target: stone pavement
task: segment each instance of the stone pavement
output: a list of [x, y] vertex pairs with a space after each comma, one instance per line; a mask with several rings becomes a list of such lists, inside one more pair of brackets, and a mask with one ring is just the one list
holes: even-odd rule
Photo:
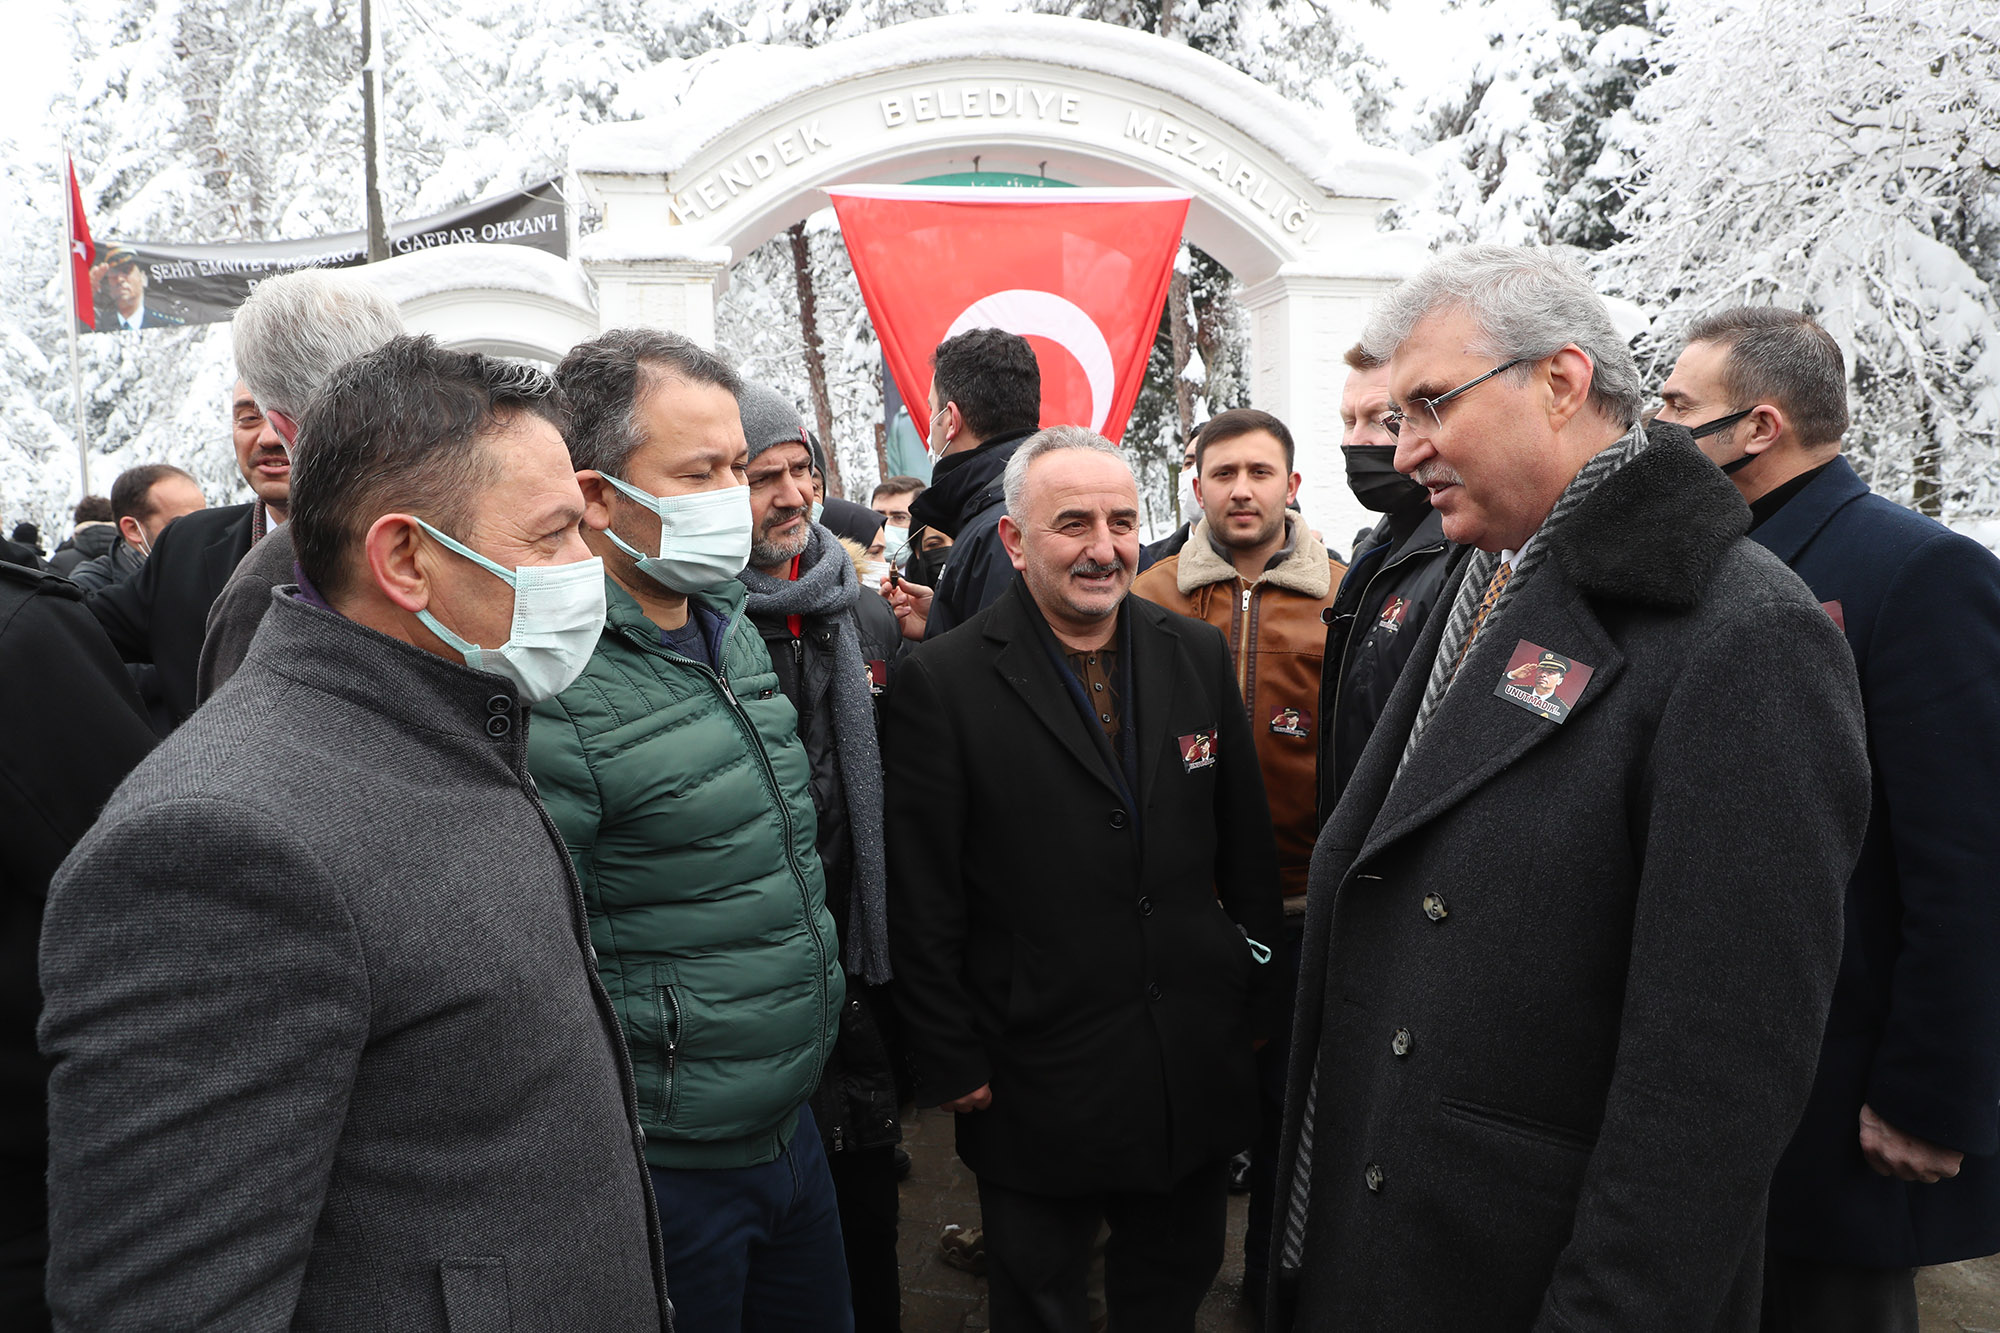
[[[978, 1212], [975, 1181], [953, 1153], [951, 1117], [935, 1111], [919, 1111], [905, 1120], [905, 1145], [913, 1160], [912, 1176], [902, 1185], [900, 1247], [904, 1293], [903, 1333], [981, 1333], [988, 1329], [984, 1281], [944, 1264], [936, 1243], [945, 1224], [976, 1225]], [[2000, 1256], [1926, 1271], [1919, 1278], [1923, 1333], [2000, 1333]], [[1222, 1271], [1200, 1314], [1198, 1333], [1256, 1333], [1240, 1302], [1241, 1245], [1247, 1202], [1244, 1196], [1230, 1197], [1230, 1246]]]

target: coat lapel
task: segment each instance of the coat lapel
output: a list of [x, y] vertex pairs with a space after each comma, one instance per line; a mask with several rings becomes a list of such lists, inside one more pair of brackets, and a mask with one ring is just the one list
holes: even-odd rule
[[995, 669], [1026, 704], [1028, 712], [1080, 765], [1121, 798], [1124, 786], [1110, 772], [1064, 683], [1055, 674], [1056, 669], [1027, 616], [1032, 613], [1022, 605], [1028, 595], [1024, 584], [1018, 580], [997, 605], [983, 632], [1000, 645], [993, 659]]
[[1803, 551], [1840, 509], [1868, 494], [1869, 490], [1843, 457], [1836, 457], [1827, 469], [1749, 535], [1789, 566], [1794, 564]]
[[[1365, 855], [1434, 819], [1586, 712], [1610, 689], [1623, 668], [1624, 658], [1580, 595], [1554, 562], [1545, 562], [1496, 622], [1478, 636], [1454, 683], [1398, 777], [1394, 778], [1363, 845]], [[1558, 724], [1492, 696], [1516, 644], [1523, 639], [1591, 666], [1594, 672], [1565, 722]]]
[[1136, 728], [1136, 760], [1140, 789], [1135, 796], [1141, 810], [1150, 809], [1150, 799], [1171, 749], [1174, 762], [1179, 763], [1178, 745], [1169, 746], [1171, 721], [1175, 715], [1175, 695], [1180, 642], [1169, 626], [1158, 622], [1164, 615], [1141, 599], [1128, 597], [1123, 608], [1128, 620], [1135, 700], [1127, 705], [1126, 724]]

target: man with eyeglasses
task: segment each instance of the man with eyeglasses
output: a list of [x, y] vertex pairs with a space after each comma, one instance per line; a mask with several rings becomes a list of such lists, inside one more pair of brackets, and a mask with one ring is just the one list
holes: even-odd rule
[[1840, 453], [1847, 422], [1845, 359], [1829, 333], [1800, 312], [1761, 306], [1722, 311], [1697, 322], [1662, 392], [1661, 420], [1686, 424], [1751, 507], [1752, 538], [1792, 566], [1844, 632], [1858, 665], [1874, 767], [1870, 829], [1848, 889], [1845, 954], [1811, 1101], [1772, 1183], [1763, 1326], [1768, 1333], [1916, 1333], [1915, 1268], [1988, 1255], [2000, 1248], [2000, 909], [1992, 874], [2000, 858], [2000, 684], [2000, 561], [1976, 542], [1870, 491]]
[[[1638, 372], [1599, 299], [1575, 269], [1543, 251], [1479, 245], [1438, 261], [1382, 301], [1362, 342], [1387, 362], [1397, 467], [1427, 488], [1447, 538], [1477, 547], [1424, 632], [1318, 844], [1312, 867], [1280, 1183], [1272, 1310], [1276, 1330], [1409, 1329], [1747, 1333], [1758, 1325], [1764, 1203], [1772, 1170], [1806, 1102], [1840, 954], [1842, 892], [1868, 817], [1866, 744], [1852, 662], [1830, 619], [1791, 571], [1745, 536], [1747, 507], [1679, 426], [1640, 430]], [[1511, 696], [1509, 671], [1525, 660], [1567, 662], [1561, 713]]]

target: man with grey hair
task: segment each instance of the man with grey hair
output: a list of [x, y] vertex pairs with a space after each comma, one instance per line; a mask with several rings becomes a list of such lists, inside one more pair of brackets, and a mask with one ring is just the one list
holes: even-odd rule
[[[1224, 637], [1213, 627], [1127, 595], [1138, 561], [1138, 497], [1132, 471], [1114, 445], [1078, 426], [1046, 428], [1020, 444], [1005, 467], [999, 536], [1019, 576], [991, 606], [911, 652], [890, 695], [886, 733], [891, 955], [918, 1080], [918, 1101], [956, 1113], [957, 1153], [978, 1178], [995, 1333], [1086, 1329], [1085, 1286], [1093, 1239], [1110, 1222], [1104, 1285], [1113, 1328], [1186, 1331], [1224, 1255], [1227, 1158], [1250, 1143], [1258, 1121], [1252, 1047], [1276, 1029], [1286, 995], [1272, 955], [1281, 927], [1276, 850], [1254, 743]], [[1035, 814], [1023, 823], [1022, 792], [1033, 792]]]
[[[1748, 1331], [1758, 1324], [1764, 1205], [1773, 1167], [1806, 1102], [1840, 953], [1842, 889], [1860, 845], [1868, 807], [1866, 746], [1852, 661], [1830, 619], [1796, 576], [1746, 536], [1748, 509], [1680, 426], [1638, 429], [1638, 376], [1599, 299], [1578, 272], [1545, 252], [1481, 245], [1439, 260], [1385, 298], [1363, 336], [1367, 352], [1387, 359], [1397, 468], [1428, 488], [1446, 537], [1478, 548], [1441, 599], [1319, 840], [1312, 868], [1280, 1185], [1272, 1312], [1276, 1329]], [[1553, 658], [1567, 662], [1555, 709], [1522, 698], [1512, 672]]]
[[277, 599], [237, 677], [125, 781], [51, 883], [40, 952], [42, 1052], [51, 1060], [48, 1300], [59, 1328], [521, 1328], [659, 1331], [671, 1321], [650, 1208], [633, 1079], [609, 1000], [597, 979], [579, 886], [527, 772], [527, 710], [581, 671], [604, 618], [602, 571], [580, 536], [585, 506], [555, 424], [546, 374], [402, 337], [338, 371], [305, 413], [294, 519], [302, 581]]
[[1696, 322], [1662, 392], [1661, 420], [1686, 424], [1751, 507], [1753, 537], [1802, 577], [1845, 634], [1856, 660], [1868, 718], [1874, 789], [1869, 833], [1848, 888], [1846, 949], [1811, 1101], [1773, 1180], [1765, 1290], [1765, 1333], [1916, 1333], [1915, 1268], [1988, 1255], [2000, 1248], [2000, 901], [1992, 887], [2000, 859], [2000, 716], [2000, 561], [1976, 542], [1871, 491], [1840, 454], [1847, 422], [1845, 361], [1836, 341], [1806, 314], [1770, 306], [1722, 310]]
[[[315, 393], [343, 364], [404, 332], [396, 307], [370, 282], [354, 274], [320, 269], [305, 269], [260, 281], [234, 315], [231, 325], [238, 370], [263, 417], [265, 450], [289, 470], [299, 423]], [[196, 677], [196, 700], [205, 700], [234, 672], [271, 603], [272, 589], [293, 582], [295, 553], [290, 533], [280, 525], [252, 544], [209, 609]]]

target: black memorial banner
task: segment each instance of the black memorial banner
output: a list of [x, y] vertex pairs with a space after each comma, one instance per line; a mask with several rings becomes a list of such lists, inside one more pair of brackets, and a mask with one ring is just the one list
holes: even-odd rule
[[[261, 279], [307, 267], [352, 267], [366, 262], [364, 233], [357, 231], [293, 241], [186, 245], [99, 238], [91, 274], [96, 332], [225, 322]], [[526, 245], [567, 258], [567, 231], [563, 200], [555, 182], [550, 182], [472, 203], [458, 210], [390, 227], [390, 247], [395, 255], [445, 245], [475, 242]]]

